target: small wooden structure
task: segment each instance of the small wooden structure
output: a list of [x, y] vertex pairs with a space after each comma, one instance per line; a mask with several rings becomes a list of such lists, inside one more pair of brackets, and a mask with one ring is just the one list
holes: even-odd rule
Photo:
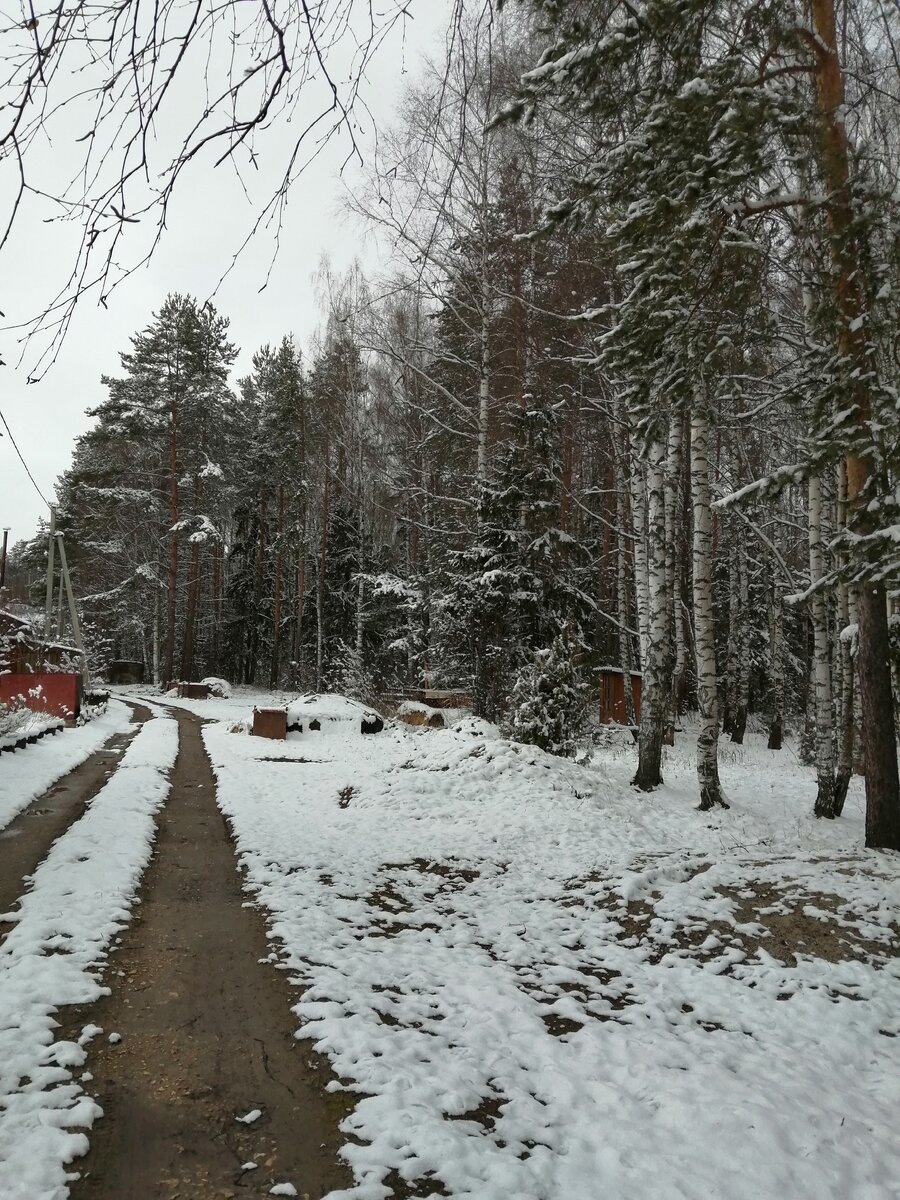
[[252, 735], [277, 740], [285, 740], [287, 731], [287, 710], [283, 708], [268, 708], [262, 709], [254, 708], [253, 713]]
[[206, 684], [194, 682], [181, 682], [178, 686], [178, 691], [179, 697], [200, 700], [204, 700], [209, 698], [209, 688]]
[[145, 666], [142, 661], [130, 660], [114, 660], [109, 663], [105, 673], [107, 682], [111, 685], [116, 686], [138, 685], [143, 684], [145, 676]]
[[441, 709], [448, 708], [471, 708], [473, 704], [472, 696], [468, 691], [461, 689], [416, 689], [407, 694], [410, 700], [423, 704], [431, 708]]
[[[625, 676], [620, 668], [606, 666], [600, 669], [599, 704], [599, 719], [601, 724], [629, 724], [625, 700]], [[639, 724], [641, 696], [642, 677], [640, 672], [631, 672], [630, 682], [635, 722]]]
[[72, 719], [80, 714], [83, 694], [82, 659], [80, 651], [74, 646], [44, 640], [30, 619], [3, 609], [0, 613], [0, 703], [20, 705], [32, 710]]

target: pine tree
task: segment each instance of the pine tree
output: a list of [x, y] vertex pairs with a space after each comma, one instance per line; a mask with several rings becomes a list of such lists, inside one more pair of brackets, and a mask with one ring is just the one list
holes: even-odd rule
[[513, 740], [538, 747], [552, 754], [564, 757], [574, 757], [580, 737], [586, 729], [591, 701], [591, 690], [586, 681], [583, 660], [583, 650], [564, 628], [556, 636], [547, 649], [533, 651], [517, 678], [510, 699], [508, 715], [502, 726], [503, 732]]

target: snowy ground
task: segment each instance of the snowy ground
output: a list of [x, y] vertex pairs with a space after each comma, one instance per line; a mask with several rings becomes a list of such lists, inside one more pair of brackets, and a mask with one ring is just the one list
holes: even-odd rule
[[[246, 736], [249, 711], [274, 699], [239, 689], [233, 698], [175, 702], [209, 719], [203, 735], [218, 779], [218, 801], [233, 827], [248, 885], [269, 912], [275, 962], [301, 985], [297, 1032], [330, 1057], [337, 1080], [357, 1101], [343, 1128], [357, 1186], [330, 1199], [379, 1200], [407, 1180], [407, 1195], [509, 1200], [669, 1199], [894, 1200], [900, 1164], [895, 1128], [900, 1092], [895, 1049], [900, 1028], [900, 855], [864, 852], [861, 787], [855, 779], [843, 819], [818, 823], [810, 816], [815, 782], [791, 749], [769, 754], [758, 737], [741, 749], [723, 743], [721, 773], [732, 808], [699, 815], [690, 736], [668, 754], [665, 789], [646, 797], [628, 788], [634, 751], [626, 734], [582, 768], [506, 742], [485, 724], [466, 719], [445, 732], [390, 725], [377, 736], [361, 736], [355, 708], [329, 701], [322, 730], [271, 742]], [[40, 865], [0, 952], [0, 1198], [63, 1200], [67, 1162], [83, 1150], [96, 1107], [76, 1081], [85, 1047], [55, 1040], [54, 1009], [100, 995], [98, 972], [139, 883], [178, 741], [174, 721], [156, 718], [143, 727], [111, 780]], [[128, 718], [115, 704], [101, 721], [40, 744], [0, 765], [0, 793], [11, 812], [68, 769], [60, 756], [68, 738], [74, 765]], [[8, 770], [20, 757], [32, 769], [10, 785]]]
[[[0, 1197], [7, 1200], [63, 1200], [68, 1193], [66, 1165], [88, 1148], [84, 1128], [90, 1126], [100, 1111], [73, 1076], [85, 1061], [85, 1044], [101, 1030], [88, 1026], [77, 1043], [56, 1038], [56, 1010], [65, 1005], [90, 1003], [109, 990], [98, 983], [109, 943], [127, 919], [141, 874], [149, 858], [154, 834], [154, 815], [169, 792], [166, 777], [177, 752], [177, 726], [171, 718], [150, 719], [127, 749], [115, 774], [90, 803], [86, 812], [58, 839], [31, 878], [31, 883], [16, 912], [0, 915], [0, 930], [8, 931], [0, 949]], [[126, 709], [92, 723], [105, 730], [90, 749], [128, 721]], [[77, 745], [79, 733], [100, 732], [91, 725], [70, 734]], [[29, 762], [40, 758], [42, 743], [28, 751]], [[63, 762], [57, 754], [54, 770]]]
[[0, 762], [0, 829], [4, 828], [21, 811], [54, 783], [83, 762], [114, 734], [127, 730], [131, 720], [131, 711], [124, 703], [113, 700], [103, 714], [82, 726], [66, 729], [59, 733], [45, 737], [36, 743], [14, 753], [4, 753]]
[[772, 755], [756, 737], [744, 748], [723, 747], [722, 778], [733, 807], [727, 812], [699, 815], [689, 737], [668, 757], [665, 789], [647, 797], [628, 788], [634, 749], [607, 747], [584, 768], [502, 741], [491, 728], [469, 720], [446, 732], [390, 727], [377, 737], [360, 737], [348, 723], [270, 743], [232, 731], [251, 698], [239, 694], [232, 700], [181, 703], [220, 722], [205, 727], [205, 738], [250, 885], [270, 912], [276, 957], [306, 989], [296, 1010], [300, 1034], [329, 1055], [340, 1083], [360, 1095], [346, 1128], [345, 1152], [360, 1184], [342, 1197], [381, 1198], [400, 1180], [417, 1180], [414, 1195], [539, 1200], [792, 1197], [895, 1198], [900, 1158], [895, 1132], [900, 1093], [896, 1054], [900, 1015], [897, 902], [900, 897], [900, 856], [864, 852], [861, 791], [855, 780], [844, 819], [826, 824], [810, 817], [814, 784], [790, 748]]

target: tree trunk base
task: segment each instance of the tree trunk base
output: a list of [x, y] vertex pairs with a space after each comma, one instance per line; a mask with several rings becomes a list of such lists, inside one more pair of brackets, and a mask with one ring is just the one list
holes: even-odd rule
[[848, 792], [852, 772], [849, 768], [837, 771], [835, 782], [833, 808], [835, 817], [841, 817]]
[[814, 807], [814, 814], [817, 818], [834, 819], [835, 815], [835, 780], [830, 774], [826, 776], [819, 776], [817, 796]]
[[642, 776], [640, 769], [635, 775], [630, 782], [631, 786], [643, 792], [651, 792], [663, 784], [663, 779], [661, 773], [657, 773], [655, 779], [650, 775]]
[[701, 812], [710, 811], [717, 807], [728, 810], [730, 806], [719, 791], [714, 792], [710, 791], [705, 794], [701, 794], [701, 800], [696, 810]]

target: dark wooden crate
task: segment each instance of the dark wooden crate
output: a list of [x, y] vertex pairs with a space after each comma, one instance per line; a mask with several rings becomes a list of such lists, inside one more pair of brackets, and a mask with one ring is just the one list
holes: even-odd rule
[[183, 682], [179, 684], [179, 697], [184, 698], [197, 699], [204, 700], [209, 698], [209, 688], [206, 684], [187, 682]]
[[276, 740], [285, 740], [287, 731], [287, 714], [286, 709], [278, 708], [258, 709], [254, 708], [252, 731], [253, 736], [263, 737]]

